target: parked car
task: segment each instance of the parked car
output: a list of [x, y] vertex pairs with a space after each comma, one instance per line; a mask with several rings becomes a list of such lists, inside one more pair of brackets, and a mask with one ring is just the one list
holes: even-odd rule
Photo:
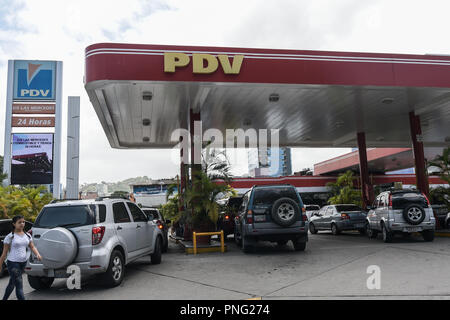
[[49, 288], [52, 284], [55, 278], [68, 278], [67, 267], [71, 265], [79, 266], [82, 276], [89, 275], [97, 275], [109, 286], [119, 286], [123, 279], [125, 266], [135, 260], [143, 257], [150, 256], [151, 263], [158, 265], [161, 261], [161, 252], [163, 241], [163, 236], [162, 232], [153, 221], [149, 221], [147, 217], [137, 205], [125, 199], [99, 198], [93, 200], [81, 200], [54, 202], [43, 207], [34, 224], [32, 230], [33, 240], [42, 257], [42, 261], [38, 261], [32, 253], [25, 269], [30, 286], [37, 290]]
[[383, 242], [391, 242], [395, 234], [399, 233], [408, 234], [415, 232], [421, 232], [425, 241], [433, 241], [436, 223], [428, 198], [422, 193], [415, 190], [400, 190], [396, 191], [386, 191], [377, 196], [368, 214], [366, 227], [369, 238], [375, 238], [380, 231], [383, 235]]
[[257, 241], [267, 241], [276, 242], [280, 245], [284, 245], [291, 240], [296, 251], [304, 251], [308, 240], [308, 224], [302, 200], [295, 187], [288, 185], [271, 185], [267, 186], [254, 186], [243, 196], [243, 200], [235, 220], [235, 240], [245, 253], [252, 250], [254, 245]]
[[443, 204], [435, 204], [431, 206], [435, 217], [439, 223], [440, 228], [449, 228], [447, 218], [449, 211], [447, 205]]
[[306, 214], [309, 222], [311, 217], [311, 216], [315, 215], [314, 214], [319, 212], [320, 208], [320, 206], [319, 205], [309, 204], [307, 205], [305, 205]]
[[235, 223], [234, 221], [240, 206], [242, 204], [243, 198], [242, 196], [238, 196], [234, 197], [230, 197], [227, 202], [225, 206], [225, 211], [222, 211], [219, 215], [217, 223], [217, 231], [223, 230], [225, 238], [229, 235], [234, 233]]
[[[3, 242], [5, 238], [8, 234], [12, 232], [12, 219], [1, 219], [0, 222], [0, 256], [2, 255], [3, 251]], [[33, 225], [34, 224], [28, 221], [25, 221], [25, 231], [27, 231], [28, 232], [32, 227]], [[4, 276], [7, 272], [6, 262], [4, 262], [3, 265], [2, 271], [0, 274], [0, 278]]]
[[446, 217], [445, 219], [445, 223], [444, 226], [448, 229], [450, 229], [450, 212], [449, 212]]
[[153, 220], [161, 231], [162, 231], [163, 235], [163, 242], [162, 253], [166, 253], [168, 249], [168, 236], [169, 226], [171, 222], [171, 220], [166, 220], [160, 210], [155, 208], [146, 208], [144, 207], [140, 209], [148, 216], [149, 220]]
[[330, 205], [322, 207], [321, 209], [310, 218], [309, 229], [312, 234], [316, 234], [320, 230], [331, 230], [334, 235], [339, 235], [341, 231], [358, 230], [361, 234], [365, 234], [366, 220], [366, 212], [358, 206], [353, 204], [340, 204], [336, 205]]

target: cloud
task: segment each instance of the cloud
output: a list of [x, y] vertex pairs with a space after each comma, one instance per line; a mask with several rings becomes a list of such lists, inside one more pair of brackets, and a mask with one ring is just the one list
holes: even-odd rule
[[[348, 0], [341, 1], [327, 0], [303, 1], [286, 0], [248, 1], [178, 0], [156, 1], [132, 0], [95, 0], [63, 1], [51, 0], [29, 1], [0, 1], [0, 102], [3, 107], [6, 100], [6, 60], [11, 59], [39, 59], [64, 61], [64, 108], [67, 108], [67, 95], [81, 95], [80, 183], [105, 180], [113, 181], [132, 176], [143, 175], [155, 178], [174, 176], [178, 171], [178, 165], [170, 161], [170, 150], [117, 150], [110, 147], [96, 115], [84, 89], [84, 50], [89, 44], [108, 41], [134, 43], [281, 48], [385, 52], [446, 53], [450, 52], [447, 32], [450, 28], [450, 21], [447, 17], [449, 6], [447, 1], [430, 0], [426, 2], [376, 0], [372, 1]], [[293, 153], [293, 169], [298, 170], [349, 150], [311, 149], [295, 149]], [[63, 152], [62, 181], [65, 185], [66, 130], [67, 115], [65, 110], [63, 117]], [[235, 165], [235, 172], [246, 173], [245, 153]], [[0, 129], [0, 146], [2, 149], [4, 132]], [[0, 112], [0, 123], [4, 123], [4, 112]]]

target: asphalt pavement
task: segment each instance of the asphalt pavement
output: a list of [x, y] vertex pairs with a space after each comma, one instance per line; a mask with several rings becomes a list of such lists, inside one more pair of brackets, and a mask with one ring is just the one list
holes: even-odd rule
[[[393, 243], [385, 244], [381, 239], [371, 240], [356, 233], [344, 233], [336, 237], [327, 231], [311, 236], [305, 252], [295, 252], [291, 243], [281, 247], [268, 242], [261, 242], [253, 253], [244, 255], [234, 242], [231, 235], [227, 241], [228, 253], [204, 253], [196, 256], [185, 254], [183, 248], [171, 241], [168, 254], [164, 254], [161, 265], [150, 265], [150, 258], [141, 259], [127, 266], [124, 282], [117, 288], [104, 288], [93, 278], [83, 280], [81, 290], [68, 290], [65, 279], [57, 279], [50, 290], [36, 291], [30, 287], [24, 274], [24, 291], [27, 299], [33, 300], [46, 299], [152, 299], [167, 299], [171, 300], [186, 299], [222, 299], [229, 300], [256, 299], [439, 299], [450, 299], [450, 238], [436, 238], [434, 242], [424, 242], [421, 237], [396, 238]], [[1, 278], [0, 283], [0, 293], [3, 294], [9, 278]]]

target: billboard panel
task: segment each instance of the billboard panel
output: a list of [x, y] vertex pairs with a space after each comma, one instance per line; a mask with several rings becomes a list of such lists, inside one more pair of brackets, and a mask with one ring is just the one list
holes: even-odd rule
[[17, 116], [13, 116], [12, 119], [12, 127], [54, 127], [55, 125], [55, 118], [53, 117], [33, 117]]
[[12, 134], [11, 182], [11, 184], [53, 184], [53, 133], [41, 133], [37, 134], [33, 133], [27, 133], [25, 134]]
[[52, 61], [32, 61], [16, 60], [14, 63], [14, 91], [13, 100], [55, 100], [55, 89], [56, 67], [56, 62]]
[[39, 103], [40, 104], [32, 103], [14, 103], [12, 107], [12, 113], [15, 114], [55, 114], [55, 104], [51, 104]]

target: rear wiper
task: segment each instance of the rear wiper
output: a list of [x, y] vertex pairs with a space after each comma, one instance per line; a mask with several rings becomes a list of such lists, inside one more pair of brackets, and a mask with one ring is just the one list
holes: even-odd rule
[[68, 224], [56, 226], [59, 227], [64, 227], [77, 226], [81, 226], [81, 224], [77, 223], [71, 223], [73, 224]]

